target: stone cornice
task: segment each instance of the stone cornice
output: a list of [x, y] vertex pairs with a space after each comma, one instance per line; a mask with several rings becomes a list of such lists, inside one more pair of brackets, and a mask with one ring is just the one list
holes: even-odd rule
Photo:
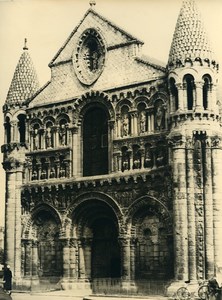
[[22, 190], [29, 190], [36, 189], [40, 188], [42, 190], [54, 188], [58, 189], [75, 188], [79, 189], [88, 187], [95, 188], [98, 186], [109, 185], [113, 185], [125, 183], [126, 185], [130, 181], [137, 183], [139, 180], [144, 182], [148, 181], [152, 178], [153, 180], [156, 176], [159, 177], [164, 177], [164, 174], [170, 170], [170, 166], [163, 166], [150, 170], [133, 170], [125, 171], [122, 173], [112, 173], [108, 175], [102, 175], [85, 177], [73, 178], [61, 178], [56, 180], [54, 179], [41, 180], [22, 185]]

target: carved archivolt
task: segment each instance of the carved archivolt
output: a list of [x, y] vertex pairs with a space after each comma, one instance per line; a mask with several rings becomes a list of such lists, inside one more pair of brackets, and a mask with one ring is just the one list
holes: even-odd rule
[[22, 234], [22, 238], [24, 238], [26, 239], [30, 237], [32, 229], [33, 224], [36, 217], [40, 212], [44, 211], [49, 212], [57, 224], [60, 226], [62, 225], [62, 220], [60, 214], [56, 209], [49, 205], [44, 203], [45, 204], [40, 204], [40, 205], [35, 207], [35, 208], [27, 219], [23, 227]]
[[105, 202], [112, 210], [116, 216], [119, 223], [121, 223], [122, 222], [123, 214], [122, 210], [118, 204], [113, 198], [109, 196], [104, 193], [98, 192], [88, 192], [82, 194], [74, 200], [76, 201], [72, 203], [71, 204], [67, 210], [67, 215], [70, 219], [71, 217], [78, 206], [86, 201], [92, 201], [92, 199], [93, 199]]
[[135, 218], [137, 218], [137, 215], [138, 211], [142, 209], [144, 211], [150, 212], [155, 215], [156, 215], [160, 218], [162, 222], [166, 224], [166, 228], [170, 233], [172, 229], [171, 227], [172, 225], [172, 217], [166, 206], [160, 201], [150, 196], [143, 196], [134, 201], [130, 206], [127, 213], [126, 218], [126, 222], [128, 225], [134, 223], [135, 223]]

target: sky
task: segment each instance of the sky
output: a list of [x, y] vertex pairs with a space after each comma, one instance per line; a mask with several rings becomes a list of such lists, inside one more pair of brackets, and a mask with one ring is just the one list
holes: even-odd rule
[[[50, 69], [48, 65], [51, 60], [63, 44], [69, 35], [78, 24], [89, 7], [89, 0], [0, 0], [0, 107], [4, 104], [11, 81], [24, 44], [24, 37], [28, 40], [27, 45], [38, 75], [41, 86], [50, 79]], [[99, 13], [123, 29], [144, 42], [143, 53], [154, 58], [167, 63], [169, 51], [177, 19], [182, 2], [182, 0], [96, 0], [96, 6], [93, 8]], [[219, 62], [222, 62], [222, 0], [196, 0], [198, 6], [201, 12], [203, 21], [215, 52], [218, 58]], [[0, 165], [0, 227], [3, 223], [4, 191], [4, 172]], [[4, 144], [3, 137], [3, 116], [0, 112], [0, 144]]]

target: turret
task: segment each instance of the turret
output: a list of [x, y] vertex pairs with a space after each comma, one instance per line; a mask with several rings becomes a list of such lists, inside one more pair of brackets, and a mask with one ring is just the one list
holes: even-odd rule
[[216, 101], [216, 87], [217, 81], [218, 63], [205, 30], [199, 11], [194, 0], [184, 0], [179, 14], [170, 50], [168, 62], [169, 80], [169, 87], [171, 99], [170, 113], [178, 113], [190, 111], [209, 111], [217, 113], [218, 109]]
[[5, 117], [5, 124], [4, 122], [5, 130], [5, 144], [16, 143], [26, 143], [26, 128], [25, 124], [26, 114], [24, 109], [25, 107], [25, 101], [31, 98], [36, 92], [39, 88], [39, 84], [34, 66], [26, 45], [27, 41], [25, 38], [25, 42], [22, 53], [19, 60], [14, 73], [3, 110]]
[[222, 159], [221, 134], [220, 119], [216, 93], [218, 69], [218, 63], [212, 49], [199, 13], [194, 0], [184, 0], [178, 18], [170, 50], [168, 64], [168, 74], [170, 98], [170, 132], [168, 136], [170, 147], [170, 152], [173, 182], [174, 234], [175, 281], [168, 289], [168, 294], [172, 295], [184, 281], [190, 282], [190, 288], [198, 290], [198, 281], [208, 279], [217, 274], [218, 267], [222, 267], [222, 261], [221, 257], [222, 245], [220, 238], [222, 224], [221, 220], [222, 210], [221, 200], [222, 190], [220, 179], [222, 175], [222, 170], [219, 163]]
[[25, 155], [27, 151], [26, 142], [27, 142], [26, 125], [26, 106], [25, 102], [34, 95], [39, 86], [35, 70], [26, 45], [26, 39], [24, 48], [16, 68], [14, 74], [3, 109], [5, 124], [5, 143], [2, 147], [2, 152], [4, 153], [3, 164], [6, 174], [6, 187], [5, 200], [6, 204], [5, 209], [5, 263], [11, 266], [14, 276], [14, 283], [21, 277], [21, 193], [20, 188], [23, 182], [24, 174]]

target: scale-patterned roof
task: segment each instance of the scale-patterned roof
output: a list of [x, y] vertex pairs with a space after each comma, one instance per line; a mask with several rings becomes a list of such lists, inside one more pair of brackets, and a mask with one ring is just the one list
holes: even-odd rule
[[20, 57], [19, 61], [16, 67], [12, 81], [7, 95], [6, 102], [8, 104], [20, 104], [34, 95], [39, 88], [39, 83], [35, 69], [31, 58], [28, 52], [28, 48], [25, 47], [23, 52]]
[[181, 61], [182, 65], [186, 59], [190, 59], [193, 61], [197, 58], [202, 60], [207, 59], [211, 62], [216, 59], [212, 49], [201, 18], [200, 13], [198, 9], [194, 0], [183, 0], [182, 6], [177, 20], [176, 27], [174, 33], [170, 51], [169, 56], [168, 67], [173, 66], [177, 61]]

